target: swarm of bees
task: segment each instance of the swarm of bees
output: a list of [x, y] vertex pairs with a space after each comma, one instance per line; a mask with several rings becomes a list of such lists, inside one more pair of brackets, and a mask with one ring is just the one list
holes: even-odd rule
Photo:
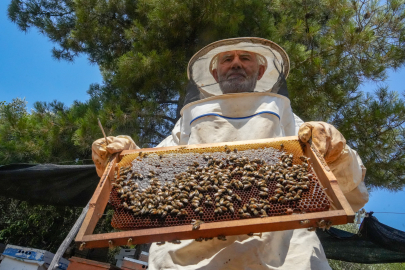
[[259, 201], [255, 198], [250, 198], [249, 203], [244, 205], [238, 210], [240, 217], [245, 218], [249, 218], [253, 216], [268, 217], [266, 210], [270, 208], [269, 201], [264, 199], [260, 199]]
[[[237, 156], [237, 149], [232, 150], [226, 146], [224, 151], [227, 153], [225, 158], [218, 158], [211, 155], [204, 155], [205, 164], [201, 164], [196, 161], [190, 163], [185, 172], [177, 173], [171, 181], [165, 182], [159, 180], [159, 174], [152, 170], [145, 175], [133, 170], [131, 166], [121, 167], [118, 173], [119, 176], [113, 184], [122, 202], [121, 206], [131, 212], [136, 216], [152, 216], [164, 219], [169, 215], [180, 218], [190, 215], [185, 208], [190, 205], [194, 214], [202, 217], [205, 211], [211, 211], [218, 216], [226, 213], [237, 214], [240, 218], [267, 217], [272, 203], [285, 203], [299, 200], [304, 192], [309, 189], [313, 175], [308, 172], [308, 158], [301, 156], [302, 165], [293, 165], [293, 154], [282, 153], [278, 164], [268, 165], [264, 159], [258, 158], [251, 159], [242, 155]], [[259, 190], [257, 198], [250, 198], [243, 203], [241, 198], [235, 191], [248, 192], [254, 187]], [[148, 188], [140, 188], [137, 182], [147, 180], [149, 184]], [[269, 182], [276, 182], [276, 190], [269, 190]], [[199, 229], [199, 222], [193, 225], [193, 229]], [[163, 155], [159, 155], [160, 160]]]
[[275, 180], [279, 183], [276, 184], [277, 189], [274, 190], [275, 195], [270, 198], [270, 201], [275, 202], [280, 202], [284, 203], [288, 201], [296, 200], [300, 199], [302, 194], [303, 190], [308, 190], [310, 185], [310, 181], [309, 180], [313, 178], [312, 174], [308, 173], [308, 163], [309, 158], [302, 156], [299, 158], [303, 161], [302, 165], [292, 165], [293, 154], [289, 155], [285, 154], [281, 158], [281, 162], [278, 164], [277, 169], [270, 177], [271, 180]]

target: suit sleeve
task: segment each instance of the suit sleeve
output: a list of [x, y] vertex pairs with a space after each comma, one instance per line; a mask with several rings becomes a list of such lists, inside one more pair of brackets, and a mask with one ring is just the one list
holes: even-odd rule
[[181, 118], [180, 118], [175, 125], [175, 126], [172, 131], [171, 135], [170, 135], [166, 138], [158, 145], [155, 147], [162, 147], [175, 146], [179, 145], [180, 137], [180, 130]]

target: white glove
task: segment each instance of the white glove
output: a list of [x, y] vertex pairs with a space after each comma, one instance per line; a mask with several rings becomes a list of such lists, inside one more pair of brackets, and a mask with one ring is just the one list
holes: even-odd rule
[[334, 126], [324, 122], [306, 122], [300, 126], [298, 133], [298, 138], [303, 142], [307, 142], [311, 137], [313, 142], [320, 153], [328, 164], [331, 163], [340, 157], [341, 154], [346, 145], [346, 141], [342, 134], [337, 130]]
[[124, 150], [139, 149], [139, 148], [132, 139], [131, 137], [124, 135], [120, 135], [116, 137], [111, 136], [107, 137], [108, 142], [108, 146], [107, 146], [104, 138], [99, 139], [93, 142], [92, 147], [92, 158], [97, 170], [97, 174], [101, 177], [107, 165], [110, 155], [114, 153], [120, 152]]

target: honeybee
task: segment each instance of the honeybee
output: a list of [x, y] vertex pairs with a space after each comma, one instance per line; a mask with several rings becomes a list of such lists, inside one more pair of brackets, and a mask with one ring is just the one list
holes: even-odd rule
[[181, 244], [181, 241], [179, 240], [172, 240], [174, 241], [169, 241], [170, 243], [175, 244]]
[[248, 183], [249, 184], [245, 184], [243, 187], [244, 190], [251, 188], [252, 184]]
[[204, 223], [203, 221], [199, 220], [195, 220], [193, 219], [191, 224], [193, 225], [192, 230], [197, 230], [201, 227], [199, 226]]
[[150, 214], [154, 215], [158, 214], [158, 210], [154, 209], [150, 209], [149, 212]]
[[325, 229], [328, 230], [331, 228], [332, 224], [332, 222], [330, 221], [325, 221]]
[[276, 185], [277, 188], [284, 189], [284, 186], [278, 183]]
[[207, 200], [203, 203], [207, 205], [211, 205], [212, 207], [213, 203], [213, 202], [209, 200]]
[[177, 206], [181, 208], [182, 207], [184, 207], [184, 204], [179, 201], [175, 201], [175, 203]]
[[188, 203], [188, 200], [185, 198], [181, 198], [180, 201], [186, 204]]
[[215, 214], [222, 214], [223, 211], [222, 210], [220, 207], [217, 207], [214, 211]]
[[226, 241], [227, 240], [225, 236], [224, 235], [220, 235], [216, 238], [219, 240]]
[[187, 211], [185, 209], [181, 209], [179, 213], [177, 213], [177, 216], [183, 216], [188, 215]]

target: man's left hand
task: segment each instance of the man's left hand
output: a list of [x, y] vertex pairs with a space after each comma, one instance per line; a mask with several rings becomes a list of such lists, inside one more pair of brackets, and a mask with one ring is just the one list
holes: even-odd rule
[[343, 136], [334, 126], [324, 122], [306, 122], [299, 127], [298, 135], [299, 139], [303, 142], [307, 142], [311, 139], [320, 153], [322, 154], [324, 158], [327, 163], [331, 163], [337, 159], [341, 154], [343, 149], [345, 148], [346, 142], [345, 138]]

